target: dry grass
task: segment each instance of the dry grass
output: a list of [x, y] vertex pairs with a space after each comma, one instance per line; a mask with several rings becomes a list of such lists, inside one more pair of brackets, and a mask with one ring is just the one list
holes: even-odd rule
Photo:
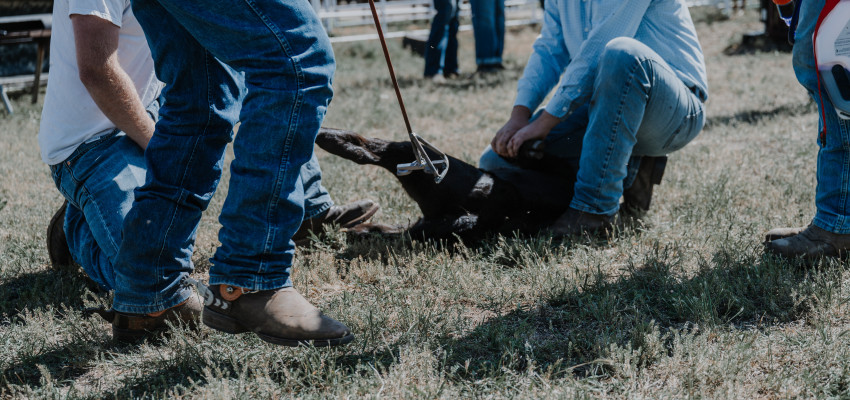
[[[788, 53], [758, 52], [729, 56], [722, 52], [758, 24], [755, 12], [731, 21], [702, 17], [698, 29], [706, 52], [710, 78], [709, 127], [689, 146], [673, 155], [644, 226], [629, 229], [606, 243], [556, 242], [545, 236], [529, 238], [498, 237], [472, 248], [371, 239], [355, 240], [332, 234], [297, 255], [295, 285], [330, 314], [346, 322], [358, 334], [355, 343], [341, 349], [278, 348], [250, 336], [230, 336], [206, 330], [196, 333], [180, 330], [162, 345], [116, 346], [110, 340], [107, 326], [80, 314], [83, 305], [109, 302], [83, 291], [81, 277], [51, 272], [43, 245], [46, 222], [61, 200], [37, 154], [36, 135], [40, 106], [29, 106], [26, 98], [17, 98], [18, 113], [0, 122], [0, 397], [189, 397], [218, 398], [317, 397], [660, 398], [677, 397], [737, 398], [846, 397], [850, 395], [847, 265], [833, 261], [808, 270], [762, 256], [760, 233], [774, 226], [806, 224], [813, 214], [816, 111], [793, 77]], [[440, 87], [420, 79], [422, 61], [392, 42], [391, 49], [415, 130], [451, 153], [471, 163], [505, 119], [513, 100], [515, 85], [535, 34], [532, 28], [509, 33], [507, 55], [508, 70], [499, 78], [459, 80]], [[370, 136], [404, 139], [405, 133], [377, 42], [337, 45], [336, 95], [325, 125], [355, 130]], [[378, 221], [399, 222], [415, 219], [419, 212], [387, 171], [356, 165], [320, 152], [326, 185], [339, 203], [370, 196], [383, 205]], [[201, 224], [195, 260], [201, 278], [216, 244], [217, 215], [227, 189], [224, 183]], [[462, 69], [474, 69], [471, 33], [461, 35]]]

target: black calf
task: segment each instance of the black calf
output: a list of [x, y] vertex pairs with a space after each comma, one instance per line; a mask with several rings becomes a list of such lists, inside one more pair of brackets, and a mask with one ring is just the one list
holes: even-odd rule
[[[456, 235], [465, 241], [476, 240], [489, 233], [515, 231], [536, 232], [564, 212], [572, 196], [572, 189], [575, 182], [575, 172], [562, 165], [562, 174], [557, 175], [531, 170], [517, 171], [498, 171], [494, 174], [479, 169], [450, 156], [450, 168], [448, 174], [440, 184], [435, 184], [432, 176], [419, 172], [397, 177], [405, 191], [419, 206], [423, 214], [422, 218], [407, 230], [414, 237], [437, 239], [452, 239]], [[378, 165], [395, 174], [397, 164], [410, 162], [413, 155], [410, 142], [392, 142], [379, 139], [368, 139], [350, 131], [322, 128], [316, 140], [318, 146], [333, 154], [361, 164]]]

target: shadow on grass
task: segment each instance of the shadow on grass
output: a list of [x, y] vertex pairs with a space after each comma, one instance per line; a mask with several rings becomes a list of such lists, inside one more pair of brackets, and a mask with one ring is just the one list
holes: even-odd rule
[[705, 127], [706, 132], [716, 126], [723, 126], [732, 123], [737, 123], [754, 124], [764, 120], [779, 116], [787, 117], [798, 116], [809, 113], [817, 112], [817, 108], [813, 102], [809, 102], [793, 104], [787, 104], [768, 110], [752, 110], [742, 111], [732, 115], [724, 115], [709, 117], [706, 122]]
[[672, 254], [662, 248], [640, 267], [630, 267], [627, 275], [613, 282], [599, 274], [581, 287], [566, 291], [552, 298], [544, 305], [531, 310], [521, 309], [485, 322], [463, 337], [451, 340], [445, 346], [448, 356], [448, 365], [460, 366], [457, 378], [473, 381], [504, 374], [503, 370], [523, 371], [532, 364], [540, 370], [562, 375], [593, 376], [610, 374], [612, 345], [635, 351], [635, 365], [644, 366], [672, 351], [668, 333], [675, 331], [694, 332], [705, 327], [725, 327], [733, 329], [757, 329], [798, 319], [810, 308], [806, 295], [818, 289], [805, 279], [806, 273], [786, 263], [722, 252], [715, 254], [712, 260], [706, 261], [696, 275], [687, 279], [679, 279], [673, 274], [676, 262]]
[[81, 274], [64, 271], [43, 270], [35, 273], [27, 273], [3, 280], [0, 284], [0, 315], [5, 315], [4, 324], [9, 322], [24, 309], [37, 310], [50, 306], [57, 310], [63, 305], [72, 308], [83, 308], [83, 303], [82, 299], [86, 290], [85, 278]]
[[47, 380], [57, 382], [75, 380], [86, 373], [89, 368], [88, 363], [104, 350], [101, 346], [94, 345], [88, 339], [79, 339], [48, 349], [34, 349], [34, 355], [24, 356], [15, 363], [0, 372], [0, 388], [9, 385], [16, 385], [39, 386], [44, 384]]
[[[694, 333], [714, 329], [762, 329], [800, 319], [813, 307], [812, 298], [825, 298], [825, 279], [841, 281], [842, 268], [806, 271], [787, 263], [764, 257], [754, 251], [722, 250], [701, 261], [699, 272], [684, 278], [678, 266], [682, 264], [676, 248], [658, 247], [638, 265], [630, 265], [619, 279], [613, 280], [601, 272], [591, 275], [577, 287], [567, 286], [534, 309], [519, 309], [486, 322], [460, 337], [433, 338], [435, 349], [443, 353], [440, 367], [450, 380], [472, 382], [524, 371], [530, 367], [553, 376], [606, 376], [615, 373], [618, 363], [612, 360], [613, 348], [626, 349], [634, 366], [644, 367], [673, 352], [671, 336], [678, 332]], [[257, 365], [235, 361], [225, 354], [208, 354], [202, 357], [189, 349], [126, 380], [110, 395], [119, 398], [164, 392], [177, 387], [205, 386], [211, 370], [214, 376], [237, 378], [256, 372], [282, 384], [295, 380], [306, 388], [313, 381], [320, 386], [330, 381], [344, 381], [346, 376], [362, 374], [364, 366], [383, 374], [399, 361], [401, 349], [410, 344], [407, 338], [371, 349], [349, 349], [337, 355], [320, 350], [304, 353], [302, 357], [267, 358]], [[40, 375], [33, 365], [42, 364], [54, 375], [70, 379], [84, 371], [74, 363], [91, 355], [68, 358], [63, 352], [77, 345], [73, 343], [20, 362], [2, 373], [6, 377], [24, 374], [26, 382], [38, 381]]]

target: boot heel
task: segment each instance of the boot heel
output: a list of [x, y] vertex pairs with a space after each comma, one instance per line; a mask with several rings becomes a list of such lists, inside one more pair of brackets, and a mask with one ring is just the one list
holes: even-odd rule
[[234, 334], [248, 332], [249, 330], [247, 329], [234, 319], [223, 314], [213, 311], [206, 307], [203, 312], [202, 317], [203, 323], [209, 327], [227, 333]]
[[656, 185], [660, 185], [662, 181], [667, 162], [667, 156], [662, 156], [658, 157], [654, 157], [654, 164], [652, 174], [651, 182]]

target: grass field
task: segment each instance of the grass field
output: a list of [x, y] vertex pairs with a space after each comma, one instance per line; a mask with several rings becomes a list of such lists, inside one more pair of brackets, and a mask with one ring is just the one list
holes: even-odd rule
[[[729, 21], [699, 15], [698, 29], [707, 58], [710, 88], [708, 127], [691, 145], [673, 155], [645, 222], [603, 243], [553, 241], [550, 237], [497, 237], [471, 248], [330, 235], [299, 251], [294, 271], [295, 286], [325, 311], [350, 325], [358, 339], [339, 349], [279, 348], [251, 336], [179, 330], [162, 344], [114, 345], [106, 323], [82, 315], [81, 308], [110, 302], [85, 291], [82, 276], [51, 271], [44, 246], [46, 223], [62, 201], [38, 155], [36, 136], [41, 107], [19, 96], [15, 115], [0, 114], [0, 398], [125, 398], [129, 397], [256, 398], [304, 397], [480, 398], [845, 398], [850, 397], [849, 274], [845, 262], [827, 262], [807, 270], [762, 255], [761, 234], [772, 227], [807, 224], [814, 212], [816, 109], [793, 77], [789, 54], [767, 51], [725, 55], [724, 50], [739, 42], [742, 33], [759, 28], [756, 12]], [[392, 42], [390, 46], [414, 129], [451, 154], [472, 163], [505, 119], [513, 101], [515, 87], [536, 32], [530, 27], [508, 33], [507, 70], [502, 76], [454, 81], [438, 86], [420, 79], [423, 61]], [[335, 46], [338, 63], [335, 97], [324, 125], [354, 130], [366, 135], [403, 140], [406, 135], [377, 41]], [[325, 183], [338, 203], [369, 197], [379, 201], [383, 207], [374, 220], [392, 223], [414, 221], [420, 212], [388, 172], [320, 153]], [[196, 276], [203, 279], [216, 244], [217, 216], [228, 187], [225, 180], [202, 221], [195, 254]], [[472, 34], [461, 34], [461, 65], [467, 72], [474, 69]]]

